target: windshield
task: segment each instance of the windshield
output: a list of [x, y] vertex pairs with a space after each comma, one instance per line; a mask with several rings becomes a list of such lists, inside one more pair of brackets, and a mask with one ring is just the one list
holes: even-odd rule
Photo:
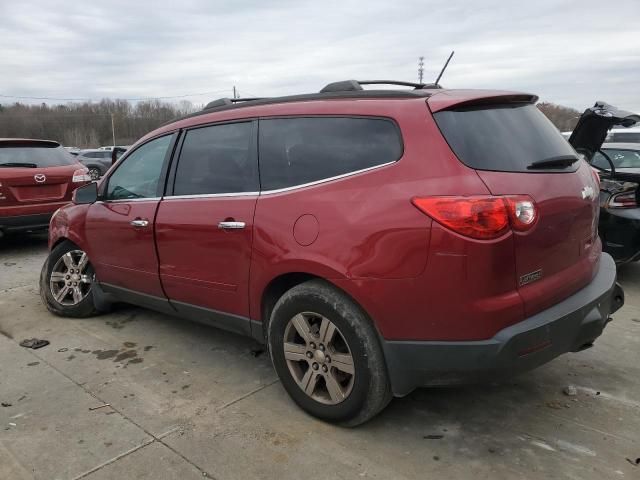
[[3, 146], [0, 143], [0, 166], [3, 164], [16, 164], [15, 166], [19, 166], [18, 164], [25, 164], [28, 166], [47, 167], [69, 165], [76, 163], [75, 159], [61, 146], [38, 145], [20, 146]]
[[[616, 169], [623, 168], [640, 168], [640, 151], [617, 149], [603, 149], [604, 153], [611, 159]], [[595, 166], [607, 170], [611, 168], [609, 163], [605, 157], [598, 151], [594, 156], [592, 163]]]
[[[512, 172], [532, 172], [528, 167], [537, 162], [558, 158], [576, 157], [576, 152], [561, 134], [536, 106], [529, 104], [510, 104], [477, 107], [435, 112], [434, 117], [442, 133], [456, 155], [465, 164], [473, 169]], [[577, 164], [568, 162], [559, 171], [572, 171], [577, 168]]]

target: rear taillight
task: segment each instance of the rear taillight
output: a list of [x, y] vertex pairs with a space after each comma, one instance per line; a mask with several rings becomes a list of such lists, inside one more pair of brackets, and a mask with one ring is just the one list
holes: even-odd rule
[[638, 208], [636, 193], [635, 189], [631, 191], [629, 191], [616, 194], [611, 197], [607, 205], [608, 208]]
[[537, 211], [535, 203], [531, 198], [525, 195], [512, 195], [508, 196], [434, 197], [420, 197], [412, 199], [412, 203], [424, 213], [446, 227], [458, 233], [472, 238], [486, 240], [498, 238], [506, 233], [511, 229], [521, 232], [531, 229], [537, 221]]
[[72, 179], [73, 184], [74, 183], [89, 182], [91, 181], [91, 177], [88, 172], [88, 168], [82, 168], [84, 169], [79, 169], [75, 171], [74, 171]]

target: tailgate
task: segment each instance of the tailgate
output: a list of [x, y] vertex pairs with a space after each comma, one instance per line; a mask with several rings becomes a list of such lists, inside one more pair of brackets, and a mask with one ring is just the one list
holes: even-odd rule
[[518, 288], [524, 303], [526, 316], [530, 316], [566, 298], [588, 284], [595, 274], [601, 248], [598, 242], [597, 227], [599, 209], [597, 187], [589, 166], [583, 161], [576, 172], [563, 174], [545, 173], [527, 174], [526, 182], [518, 178], [518, 173], [480, 171], [476, 172], [494, 195], [525, 193], [534, 199], [538, 210], [538, 222], [530, 232], [514, 233], [515, 271]]
[[5, 205], [62, 201], [71, 199], [73, 173], [79, 167], [76, 165], [68, 166], [41, 168], [5, 168], [0, 171], [0, 181]]
[[591, 167], [580, 158], [559, 132], [532, 103], [521, 101], [508, 101], [499, 98], [487, 103], [455, 106], [433, 113], [441, 131], [459, 160], [469, 167], [474, 169], [493, 195], [527, 195], [536, 203], [537, 223], [529, 231], [513, 232], [515, 253], [514, 282], [523, 301], [526, 316], [530, 316], [566, 298], [588, 284], [596, 273], [601, 248], [597, 234], [597, 227], [599, 211], [597, 182]]

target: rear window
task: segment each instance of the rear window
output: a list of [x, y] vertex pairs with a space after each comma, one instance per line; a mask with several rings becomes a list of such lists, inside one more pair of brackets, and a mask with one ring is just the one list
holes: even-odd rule
[[344, 117], [302, 117], [298, 118], [268, 119], [260, 120], [259, 151], [261, 190], [272, 190], [296, 186], [318, 181], [396, 161], [401, 157], [403, 148], [399, 130], [393, 122], [385, 119]]
[[567, 155], [576, 155], [575, 151], [555, 127], [536, 106], [529, 104], [511, 104], [507, 105], [496, 105], [437, 112], [434, 117], [442, 133], [456, 155], [464, 164], [474, 169], [511, 172], [530, 172], [527, 167], [534, 162]]
[[3, 146], [0, 142], [0, 166], [7, 163], [12, 164], [26, 164], [27, 166], [48, 167], [76, 164], [76, 160], [61, 146], [56, 146], [44, 144], [40, 145], [16, 146]]

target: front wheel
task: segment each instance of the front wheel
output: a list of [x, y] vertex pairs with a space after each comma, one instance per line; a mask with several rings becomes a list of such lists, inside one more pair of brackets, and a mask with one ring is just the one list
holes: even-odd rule
[[319, 280], [312, 280], [294, 287], [283, 295], [275, 305], [268, 327], [268, 344], [274, 366], [285, 388], [291, 397], [301, 408], [320, 419], [348, 426], [354, 426], [363, 423], [374, 416], [387, 405], [391, 397], [390, 387], [382, 351], [375, 331], [370, 321], [358, 305], [349, 297], [329, 284]]
[[93, 315], [97, 313], [92, 294], [92, 286], [95, 279], [94, 271], [87, 254], [78, 247], [69, 242], [64, 242], [54, 248], [45, 262], [42, 269], [40, 279], [40, 295], [47, 309], [56, 315], [79, 318]]

